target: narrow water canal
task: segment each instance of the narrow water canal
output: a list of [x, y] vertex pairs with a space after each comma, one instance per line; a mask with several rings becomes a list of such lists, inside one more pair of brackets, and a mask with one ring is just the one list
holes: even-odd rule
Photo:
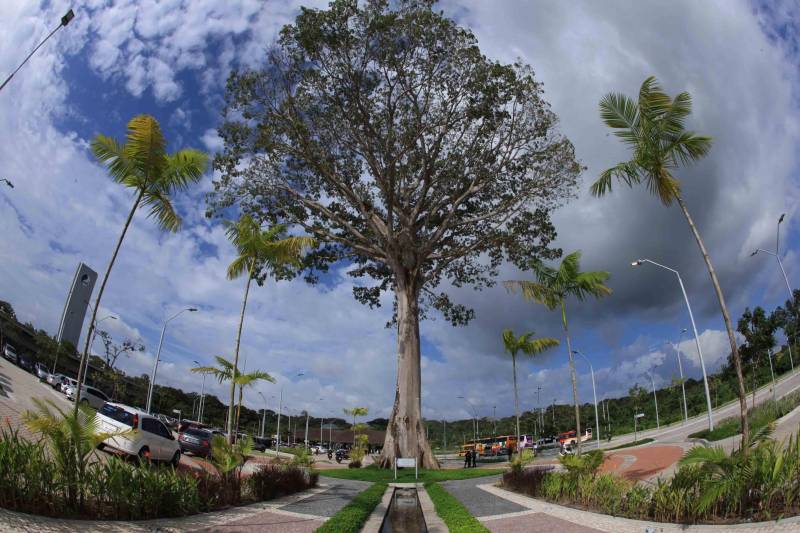
[[380, 533], [427, 533], [427, 530], [423, 514], [420, 506], [416, 488], [396, 488], [395, 490], [385, 518], [381, 527]]

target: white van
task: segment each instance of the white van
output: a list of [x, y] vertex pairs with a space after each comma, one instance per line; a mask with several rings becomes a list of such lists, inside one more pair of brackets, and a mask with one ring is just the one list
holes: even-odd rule
[[179, 464], [181, 455], [180, 447], [178, 442], [162, 422], [155, 417], [141, 410], [120, 404], [107, 402], [97, 412], [98, 432], [111, 433], [127, 432], [122, 435], [108, 438], [98, 447], [102, 449], [108, 448], [146, 460], [169, 462], [175, 467]]
[[[80, 402], [83, 404], [87, 404], [93, 408], [99, 410], [110, 399], [101, 391], [94, 387], [82, 385], [81, 389]], [[70, 401], [74, 401], [76, 386], [74, 385], [67, 385], [65, 394]]]
[[3, 351], [3, 356], [8, 360], [16, 364], [18, 363], [18, 357], [14, 347], [10, 344], [6, 343], [5, 347]]

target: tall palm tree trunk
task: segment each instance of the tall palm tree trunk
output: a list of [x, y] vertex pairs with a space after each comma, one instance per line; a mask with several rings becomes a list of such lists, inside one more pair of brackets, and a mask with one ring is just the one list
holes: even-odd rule
[[519, 420], [520, 414], [519, 408], [518, 389], [517, 381], [516, 364], [516, 359], [515, 354], [512, 353], [513, 380], [514, 390], [515, 406], [516, 426], [516, 430], [517, 446], [516, 451], [519, 455], [520, 437], [520, 424]]
[[[100, 286], [90, 320], [89, 328], [86, 336], [84, 349], [81, 358], [77, 377], [78, 383], [77, 390], [81, 391], [82, 379], [85, 367], [88, 363], [88, 355], [90, 344], [95, 328], [95, 322], [102, 297], [112, 269], [127, 231], [144, 193], [144, 189], [140, 189], [127, 218]], [[74, 412], [77, 416], [80, 394], [76, 393], [75, 398]]]
[[749, 427], [747, 417], [746, 393], [743, 374], [741, 366], [741, 360], [725, 299], [709, 256], [698, 230], [681, 196], [677, 193], [675, 197], [687, 221], [699, 247], [704, 260], [720, 305], [728, 337], [739, 387], [738, 396], [739, 396], [742, 433], [743, 451], [747, 454], [747, 447], [743, 444], [749, 440]]
[[240, 418], [242, 404], [243, 398], [243, 385], [239, 385], [239, 391], [235, 421], [235, 426], [236, 434], [238, 435], [239, 422]]
[[562, 297], [561, 303], [562, 319], [569, 357], [569, 361], [572, 389], [576, 423], [576, 434], [577, 454], [580, 455], [581, 451], [581, 438], [580, 415], [577, 388], [577, 381], [574, 360], [574, 355], [571, 349], [571, 342], [568, 329], [568, 324], [566, 314], [565, 303]]
[[240, 343], [249, 291], [249, 289], [255, 264], [254, 260], [248, 270], [248, 275], [238, 329], [235, 348], [231, 381], [230, 397], [227, 421], [228, 427], [228, 435], [229, 441], [232, 445], [235, 441], [234, 418], [234, 413], [236, 384], [235, 380], [238, 370], [238, 362], [240, 347]]

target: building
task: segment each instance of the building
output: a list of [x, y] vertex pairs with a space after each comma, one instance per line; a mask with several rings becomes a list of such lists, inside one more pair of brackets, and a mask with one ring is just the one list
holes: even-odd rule
[[[320, 427], [313, 428], [309, 426], [308, 433], [309, 445], [317, 444], [321, 443], [326, 446], [333, 442], [333, 448], [342, 447], [347, 447], [353, 445], [354, 434], [352, 429], [335, 429], [323, 428], [320, 436]], [[385, 440], [385, 430], [366, 429], [359, 432], [368, 435], [368, 444], [372, 450], [381, 450]], [[293, 433], [294, 442], [303, 443], [305, 436], [305, 427], [301, 429], [296, 429]]]

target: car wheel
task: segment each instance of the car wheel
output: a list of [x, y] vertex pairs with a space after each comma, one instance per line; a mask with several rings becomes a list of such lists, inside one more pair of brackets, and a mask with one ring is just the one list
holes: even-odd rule
[[138, 458], [141, 463], [150, 463], [151, 459], [151, 453], [148, 447], [146, 446], [142, 448], [141, 448], [139, 452], [138, 453]]
[[176, 451], [170, 463], [175, 469], [179, 466], [181, 455], [181, 451], [179, 450], [177, 451]]

